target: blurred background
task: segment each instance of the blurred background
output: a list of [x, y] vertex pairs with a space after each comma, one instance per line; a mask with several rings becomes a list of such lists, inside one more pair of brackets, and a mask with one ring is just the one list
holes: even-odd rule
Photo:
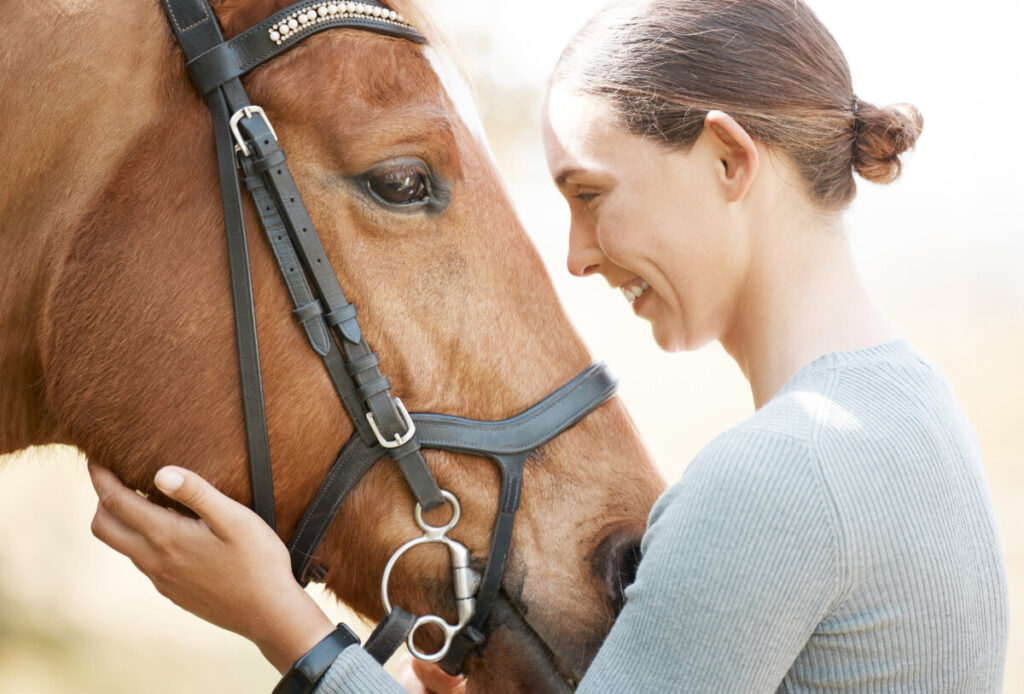
[[[979, 435], [1008, 566], [1011, 596], [1011, 630], [1005, 692], [1024, 691], [1024, 372], [1024, 168], [1024, 149], [1018, 123], [1024, 107], [1024, 70], [1018, 29], [1024, 25], [1024, 5], [1018, 1], [979, 0], [968, 5], [916, 1], [862, 0], [858, 2], [809, 1], [835, 35], [849, 59], [858, 96], [878, 104], [909, 100], [925, 114], [925, 128], [916, 150], [906, 158], [902, 180], [886, 187], [863, 183], [846, 219], [865, 279], [898, 329], [942, 368]], [[74, 450], [50, 446], [0, 458], [0, 694], [69, 693], [270, 691], [278, 676], [250, 643], [184, 613], [160, 596], [130, 562], [94, 540], [88, 529], [96, 502], [82, 460]], [[484, 2], [477, 0], [429, 0], [438, 24], [450, 39], [475, 87], [485, 129], [523, 220], [541, 252], [570, 316], [597, 358], [607, 360], [622, 382], [621, 395], [670, 483], [709, 439], [754, 412], [747, 384], [730, 358], [717, 345], [686, 354], [661, 354], [651, 339], [648, 327], [600, 277], [581, 282], [565, 271], [568, 212], [549, 180], [539, 140], [538, 116], [546, 77], [566, 41], [599, 5], [587, 0]], [[328, 595], [318, 597], [336, 619], [350, 618]]]

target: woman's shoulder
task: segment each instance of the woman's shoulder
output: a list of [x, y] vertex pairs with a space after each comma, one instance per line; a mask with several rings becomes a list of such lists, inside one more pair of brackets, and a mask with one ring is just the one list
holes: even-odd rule
[[[711, 440], [688, 465], [681, 479], [662, 496], [651, 515], [652, 522], [673, 507], [756, 507], [764, 514], [778, 513], [782, 517], [803, 513], [826, 520], [835, 528], [843, 524], [843, 498], [860, 498], [865, 484], [898, 474], [907, 460], [921, 455], [922, 442], [928, 442], [929, 456], [949, 459], [951, 468], [975, 468], [979, 463], [974, 435], [937, 367], [902, 339], [864, 350], [830, 353], [801, 368], [772, 400], [744, 421]], [[923, 475], [916, 481], [928, 483]]]
[[[779, 427], [748, 426], [746, 422], [722, 433], [709, 442], [687, 466], [681, 478], [665, 492], [652, 509], [649, 525], [652, 529], [663, 516], [682, 515], [704, 520], [732, 509], [744, 509], [746, 513], [764, 518], [775, 515], [787, 517], [807, 513], [820, 519], [823, 512], [828, 515], [825, 491], [815, 471], [813, 456], [807, 441], [803, 437]], [[678, 519], [669, 524], [678, 527]]]
[[[651, 562], [665, 575], [693, 574], [693, 580], [723, 571], [734, 576], [749, 574], [753, 567], [787, 566], [788, 578], [765, 574], [764, 581], [786, 586], [785, 591], [813, 584], [824, 602], [831, 602], [843, 589], [842, 527], [830, 493], [817, 469], [807, 442], [790, 434], [741, 426], [726, 431], [710, 442], [688, 465], [681, 478], [660, 497], [652, 509], [641, 547], [645, 563]], [[811, 573], [817, 578], [805, 580]]]
[[954, 433], [954, 438], [973, 439], [973, 433], [948, 384], [937, 365], [902, 338], [861, 350], [829, 353], [802, 367], [784, 385], [776, 396], [756, 413], [736, 428], [740, 431], [759, 431], [799, 439], [818, 452], [824, 444], [833, 449], [839, 440], [844, 447], [863, 441], [901, 446], [910, 431], [927, 436]]

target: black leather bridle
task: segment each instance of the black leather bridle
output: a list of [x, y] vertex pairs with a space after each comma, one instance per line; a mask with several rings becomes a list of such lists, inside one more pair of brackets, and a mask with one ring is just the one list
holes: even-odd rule
[[[327, 571], [312, 558], [344, 501], [366, 471], [386, 453], [397, 464], [417, 500], [415, 516], [425, 535], [404, 544], [390, 559], [381, 586], [387, 616], [367, 642], [366, 649], [383, 663], [404, 638], [416, 658], [440, 662], [448, 672], [458, 672], [467, 654], [484, 643], [483, 626], [498, 593], [511, 542], [513, 524], [520, 496], [526, 457], [612, 397], [617, 384], [602, 363], [594, 364], [525, 412], [502, 421], [484, 421], [431, 413], [409, 413], [390, 392], [390, 385], [360, 330], [355, 306], [346, 299], [295, 184], [266, 113], [250, 103], [239, 77], [315, 33], [332, 28], [355, 28], [425, 44], [425, 38], [395, 12], [377, 2], [297, 2], [226, 42], [207, 0], [162, 0], [170, 23], [185, 54], [189, 75], [211, 109], [227, 240], [254, 511], [273, 528], [275, 524], [274, 499], [251, 281], [238, 174], [250, 193], [294, 307], [293, 314], [322, 361], [355, 430], [341, 450], [289, 542], [293, 572], [299, 583], [324, 580]], [[448, 492], [440, 490], [419, 449], [430, 448], [486, 457], [498, 464], [502, 475], [498, 510], [489, 557], [482, 578], [470, 569], [468, 549], [445, 535], [459, 518], [458, 500]], [[459, 620], [455, 625], [430, 615], [417, 619], [389, 603], [387, 582], [395, 562], [407, 548], [426, 542], [444, 543], [450, 550]], [[445, 634], [444, 648], [429, 655], [415, 649], [412, 636], [421, 624], [436, 624]], [[420, 513], [448, 501], [454, 516], [444, 527], [426, 525]]]

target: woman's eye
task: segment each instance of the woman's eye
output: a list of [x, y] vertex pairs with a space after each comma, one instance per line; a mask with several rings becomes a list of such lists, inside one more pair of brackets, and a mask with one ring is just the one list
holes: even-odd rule
[[597, 193], [581, 193], [574, 194], [572, 197], [583, 202], [583, 203], [587, 203], [591, 201], [597, 197]]
[[385, 201], [394, 204], [406, 204], [425, 201], [429, 198], [429, 188], [425, 172], [415, 166], [403, 165], [376, 172], [368, 177], [369, 186], [373, 192]]

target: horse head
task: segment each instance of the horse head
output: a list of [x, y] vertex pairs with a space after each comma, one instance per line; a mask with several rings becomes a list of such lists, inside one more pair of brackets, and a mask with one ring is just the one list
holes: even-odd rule
[[[33, 267], [31, 290], [3, 287], [32, 317], [17, 353], [23, 379], [43, 384], [20, 419], [36, 422], [34, 439], [5, 434], [5, 448], [49, 441], [69, 442], [157, 501], [152, 473], [166, 463], [188, 466], [243, 503], [251, 502], [216, 161], [208, 111], [185, 73], [184, 62], [158, 3], [120, 3], [90, 8], [80, 20], [110, 20], [98, 37], [78, 27], [62, 27], [55, 41], [75, 45], [87, 72], [106, 70], [92, 89], [38, 67], [37, 77], [57, 80], [38, 104], [78, 118], [42, 123], [37, 145], [45, 156], [23, 157], [37, 184], [72, 187], [60, 216], [26, 211], [4, 231], [6, 245], [34, 224], [46, 228], [17, 257]], [[441, 48], [349, 29], [321, 32], [245, 77], [249, 97], [266, 111], [331, 262], [388, 379], [409, 410], [500, 421], [522, 411], [586, 368], [591, 359], [560, 307], [540, 259], [521, 227], [477, 123], [457, 92], [458, 79]], [[500, 602], [486, 625], [487, 643], [465, 663], [472, 691], [560, 691], [583, 674], [620, 608], [649, 508], [663, 486], [619, 400], [614, 398], [529, 456]], [[353, 426], [298, 324], [251, 203], [245, 203], [279, 532], [287, 541]], [[374, 464], [344, 504], [316, 554], [330, 591], [373, 620], [383, 617], [379, 581], [394, 549], [421, 533], [413, 519], [414, 498], [395, 464], [385, 457]], [[450, 534], [468, 548], [474, 568], [486, 563], [498, 500], [500, 474], [491, 461], [461, 453], [431, 450], [423, 452], [438, 485], [458, 496], [463, 516]], [[391, 599], [410, 612], [454, 617], [449, 559], [442, 547], [423, 547], [402, 558], [391, 577]], [[226, 38], [248, 28], [286, 3], [225, 1], [214, 6]], [[427, 32], [426, 19], [405, 1], [392, 6]], [[59, 140], [73, 145], [70, 160], [44, 170], [42, 162], [58, 159]], [[13, 125], [32, 123], [32, 113], [21, 113]], [[442, 523], [446, 511], [436, 510], [427, 518]]]

